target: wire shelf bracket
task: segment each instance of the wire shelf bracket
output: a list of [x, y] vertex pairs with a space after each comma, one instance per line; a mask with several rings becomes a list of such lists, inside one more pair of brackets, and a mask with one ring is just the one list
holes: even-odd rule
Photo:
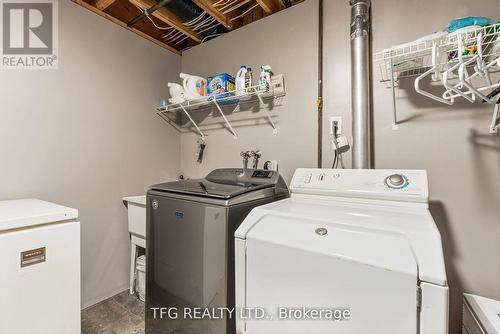
[[[213, 98], [213, 102], [220, 114], [223, 118], [230, 131], [233, 135], [234, 139], [237, 139], [238, 137], [234, 129], [224, 113], [223, 112], [217, 100], [217, 98], [215, 95]], [[239, 104], [235, 107], [237, 108]]]
[[189, 100], [179, 103], [168, 104], [164, 101], [161, 106], [156, 107], [156, 114], [165, 121], [181, 133], [186, 132], [186, 126], [182, 125], [180, 115], [185, 115], [203, 141], [206, 136], [199, 123], [198, 125], [191, 115], [191, 113], [215, 108], [222, 117], [227, 129], [235, 139], [239, 138], [227, 115], [222, 111], [222, 106], [235, 106], [232, 113], [239, 109], [241, 110], [241, 105], [245, 103], [258, 103], [260, 108], [265, 111], [268, 122], [271, 126], [275, 135], [278, 133], [278, 128], [272, 117], [269, 108], [266, 104], [270, 100], [274, 101], [286, 95], [282, 74], [280, 80], [272, 81], [268, 87], [254, 86], [247, 88], [242, 92], [231, 91], [216, 95], [208, 96], [193, 100]]
[[192, 118], [184, 106], [181, 104], [180, 106], [185, 115], [186, 115], [195, 128], [199, 134], [202, 140], [205, 141], [205, 135], [201, 130], [197, 124]]
[[273, 129], [273, 133], [275, 136], [278, 132], [278, 128], [276, 126], [276, 125], [272, 119], [272, 118], [269, 112], [268, 108], [265, 107], [265, 104], [263, 100], [262, 95], [261, 93], [257, 93], [257, 96], [261, 106], [265, 110], [266, 114], [267, 117], [270, 124]]
[[500, 120], [499, 110], [500, 108], [500, 99], [495, 105], [492, 121], [490, 127], [490, 131], [489, 129], [490, 134], [497, 134], [499, 130]]

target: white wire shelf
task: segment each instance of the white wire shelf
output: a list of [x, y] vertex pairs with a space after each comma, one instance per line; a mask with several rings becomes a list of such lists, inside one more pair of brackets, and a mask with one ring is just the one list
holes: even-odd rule
[[205, 135], [200, 126], [191, 116], [192, 113], [197, 112], [217, 110], [222, 117], [228, 128], [236, 139], [237, 135], [230, 121], [221, 108], [234, 107], [233, 112], [238, 108], [243, 109], [241, 105], [260, 104], [265, 112], [269, 123], [272, 127], [275, 134], [277, 133], [277, 128], [268, 110], [268, 105], [275, 100], [286, 95], [283, 81], [273, 82], [268, 88], [263, 88], [259, 86], [253, 86], [241, 91], [231, 91], [221, 94], [207, 96], [197, 99], [185, 101], [181, 103], [164, 104], [156, 108], [157, 115], [181, 132], [184, 127], [181, 126], [183, 116], [186, 116], [192, 125], [199, 134], [202, 140], [205, 140]]
[[[500, 23], [496, 23], [488, 26], [470, 29], [465, 32], [459, 31], [448, 34], [443, 32], [424, 37], [415, 41], [387, 49], [374, 54], [374, 63], [378, 65], [381, 78], [381, 82], [387, 83], [390, 88], [392, 80], [396, 86], [399, 79], [419, 76], [432, 66], [432, 57], [434, 44], [438, 49], [439, 58], [437, 59], [438, 71], [444, 72], [455, 64], [458, 59], [458, 38], [462, 38], [464, 50], [461, 51], [464, 59], [473, 57], [477, 51], [477, 38], [481, 33], [482, 39], [482, 45], [484, 58], [491, 59], [500, 56], [500, 48], [494, 46], [500, 44], [497, 39], [500, 32]], [[391, 75], [395, 76], [393, 81]]]
[[[412, 42], [390, 48], [374, 54], [373, 59], [379, 69], [381, 82], [385, 83], [392, 91], [393, 104], [394, 130], [398, 130], [398, 122], [396, 102], [396, 88], [400, 83], [400, 79], [407, 78], [415, 78], [414, 86], [417, 93], [439, 102], [450, 106], [454, 104], [457, 98], [462, 98], [472, 103], [485, 102], [495, 105], [493, 117], [489, 133], [497, 133], [500, 126], [499, 109], [500, 97], [499, 93], [500, 81], [497, 77], [500, 73], [500, 22], [483, 27], [474, 26], [463, 28], [451, 33], [440, 32], [424, 37]], [[430, 85], [421, 85], [429, 79]], [[442, 93], [437, 93], [441, 85]]]

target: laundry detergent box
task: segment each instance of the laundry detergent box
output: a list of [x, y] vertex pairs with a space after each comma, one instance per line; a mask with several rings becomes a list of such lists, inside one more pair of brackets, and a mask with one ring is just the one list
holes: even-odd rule
[[[222, 73], [208, 78], [207, 87], [207, 95], [212, 96], [217, 94], [217, 98], [222, 98], [235, 95], [234, 90], [235, 92], [235, 81], [234, 77], [226, 73]], [[209, 98], [210, 101], [214, 98]]]

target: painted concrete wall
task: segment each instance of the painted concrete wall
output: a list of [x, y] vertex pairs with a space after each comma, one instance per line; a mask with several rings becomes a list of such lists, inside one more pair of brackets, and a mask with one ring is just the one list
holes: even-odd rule
[[144, 194], [147, 187], [151, 184], [174, 179], [179, 173], [179, 134], [155, 116], [153, 106], [166, 95], [166, 82], [177, 76], [180, 70], [180, 58], [68, 1], [59, 1], [60, 62], [58, 71], [0, 71], [0, 200], [30, 197], [35, 197], [80, 209], [82, 252], [82, 301], [84, 307], [127, 289], [130, 251], [125, 207], [120, 199], [125, 196]]
[[[373, 69], [374, 154], [376, 168], [409, 168], [426, 169], [429, 174], [431, 210], [442, 235], [449, 282], [451, 291], [450, 333], [461, 333], [461, 295], [463, 291], [500, 299], [500, 286], [497, 281], [500, 276], [500, 175], [497, 171], [500, 166], [500, 137], [488, 135], [488, 130], [493, 108], [479, 104], [474, 106], [467, 102], [461, 101], [450, 107], [421, 96], [414, 91], [413, 80], [402, 81], [401, 88], [397, 90], [397, 107], [400, 122], [398, 131], [392, 130], [392, 92], [381, 83], [377, 67]], [[373, 51], [408, 42], [442, 29], [454, 18], [466, 16], [497, 15], [494, 19], [500, 18], [500, 13], [492, 13], [492, 8], [498, 8], [498, 0], [486, 0], [472, 2], [463, 0], [445, 1], [420, 0], [412, 1], [385, 0], [373, 2]], [[351, 121], [350, 105], [349, 6], [348, 1], [325, 1], [325, 65], [326, 119], [334, 115], [342, 115], [349, 126]], [[331, 165], [332, 154], [328, 152], [324, 156], [325, 166]], [[351, 128], [346, 126], [346, 135], [351, 136]], [[328, 128], [325, 122], [324, 131]]]
[[[373, 93], [375, 167], [380, 168], [423, 168], [429, 171], [432, 213], [443, 236], [444, 248], [451, 289], [451, 333], [460, 333], [461, 292], [465, 291], [500, 299], [500, 257], [500, 207], [498, 203], [500, 196], [500, 137], [486, 135], [492, 107], [460, 103], [450, 108], [419, 96], [413, 91], [411, 81], [404, 83], [397, 93], [400, 116], [403, 121], [398, 131], [392, 131], [392, 105], [391, 92], [378, 82], [378, 72], [374, 72]], [[316, 167], [316, 115], [315, 111], [317, 54], [317, 0], [309, 0], [301, 4], [185, 52], [182, 61], [182, 71], [205, 76], [226, 71], [235, 73], [240, 64], [249, 64], [255, 69], [265, 63], [271, 64], [276, 72], [286, 74], [287, 94], [282, 107], [273, 111], [279, 122], [279, 133], [275, 137], [268, 125], [238, 127], [239, 140], [234, 140], [226, 129], [210, 130], [205, 161], [200, 165], [196, 163], [196, 134], [183, 134], [181, 140], [182, 173], [190, 177], [204, 176], [207, 172], [217, 167], [240, 166], [239, 151], [259, 148], [264, 151], [264, 160], [274, 159], [279, 161], [282, 172], [288, 181], [296, 167]], [[421, 0], [415, 1], [382, 0], [373, 3], [373, 49], [378, 50], [413, 40], [443, 28], [452, 18], [469, 15], [488, 15], [497, 5], [497, 0], [485, 0], [473, 3], [465, 0], [443, 1]], [[330, 116], [344, 116], [344, 134], [351, 137], [351, 126], [349, 29], [350, 9], [347, 0], [327, 0], [325, 4], [325, 78], [324, 167], [332, 166], [333, 154], [329, 149], [328, 120]], [[202, 124], [217, 124], [221, 119], [201, 115]], [[347, 155], [345, 160], [349, 164], [351, 158]], [[231, 117], [241, 118], [243, 113]], [[261, 114], [250, 113], [254, 118]]]
[[280, 163], [280, 171], [290, 181], [296, 166], [315, 167], [317, 156], [316, 150], [315, 103], [317, 89], [313, 82], [317, 81], [317, 39], [311, 37], [317, 35], [317, 25], [316, 18], [317, 4], [313, 1], [308, 1], [291, 10], [284, 11], [270, 17], [249, 25], [184, 52], [182, 59], [183, 72], [206, 76], [227, 72], [234, 75], [242, 64], [252, 66], [254, 74], [254, 84], [258, 81], [260, 65], [271, 64], [275, 73], [285, 73], [287, 95], [280, 106], [272, 108], [271, 113], [279, 128], [276, 136], [266, 119], [265, 113], [256, 109], [255, 104], [248, 109], [231, 116], [239, 139], [235, 139], [227, 129], [220, 129], [221, 119], [216, 110], [212, 117], [205, 112], [195, 113], [195, 118], [207, 125], [207, 147], [203, 164], [196, 163], [197, 135], [193, 133], [183, 134], [181, 138], [181, 155], [182, 172], [189, 177], [200, 177], [217, 167], [241, 167], [240, 150], [263, 150], [262, 161], [277, 159]]

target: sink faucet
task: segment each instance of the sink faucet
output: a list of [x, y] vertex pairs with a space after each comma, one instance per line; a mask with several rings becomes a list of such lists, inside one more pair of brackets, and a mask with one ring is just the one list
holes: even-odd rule
[[243, 168], [246, 169], [248, 168], [248, 161], [251, 156], [251, 155], [250, 151], [242, 151], [240, 154], [240, 155], [243, 159]]
[[258, 151], [251, 151], [250, 155], [253, 157], [253, 169], [257, 169], [258, 168], [258, 164], [260, 157], [261, 159], [262, 154], [260, 150], [256, 150]]

